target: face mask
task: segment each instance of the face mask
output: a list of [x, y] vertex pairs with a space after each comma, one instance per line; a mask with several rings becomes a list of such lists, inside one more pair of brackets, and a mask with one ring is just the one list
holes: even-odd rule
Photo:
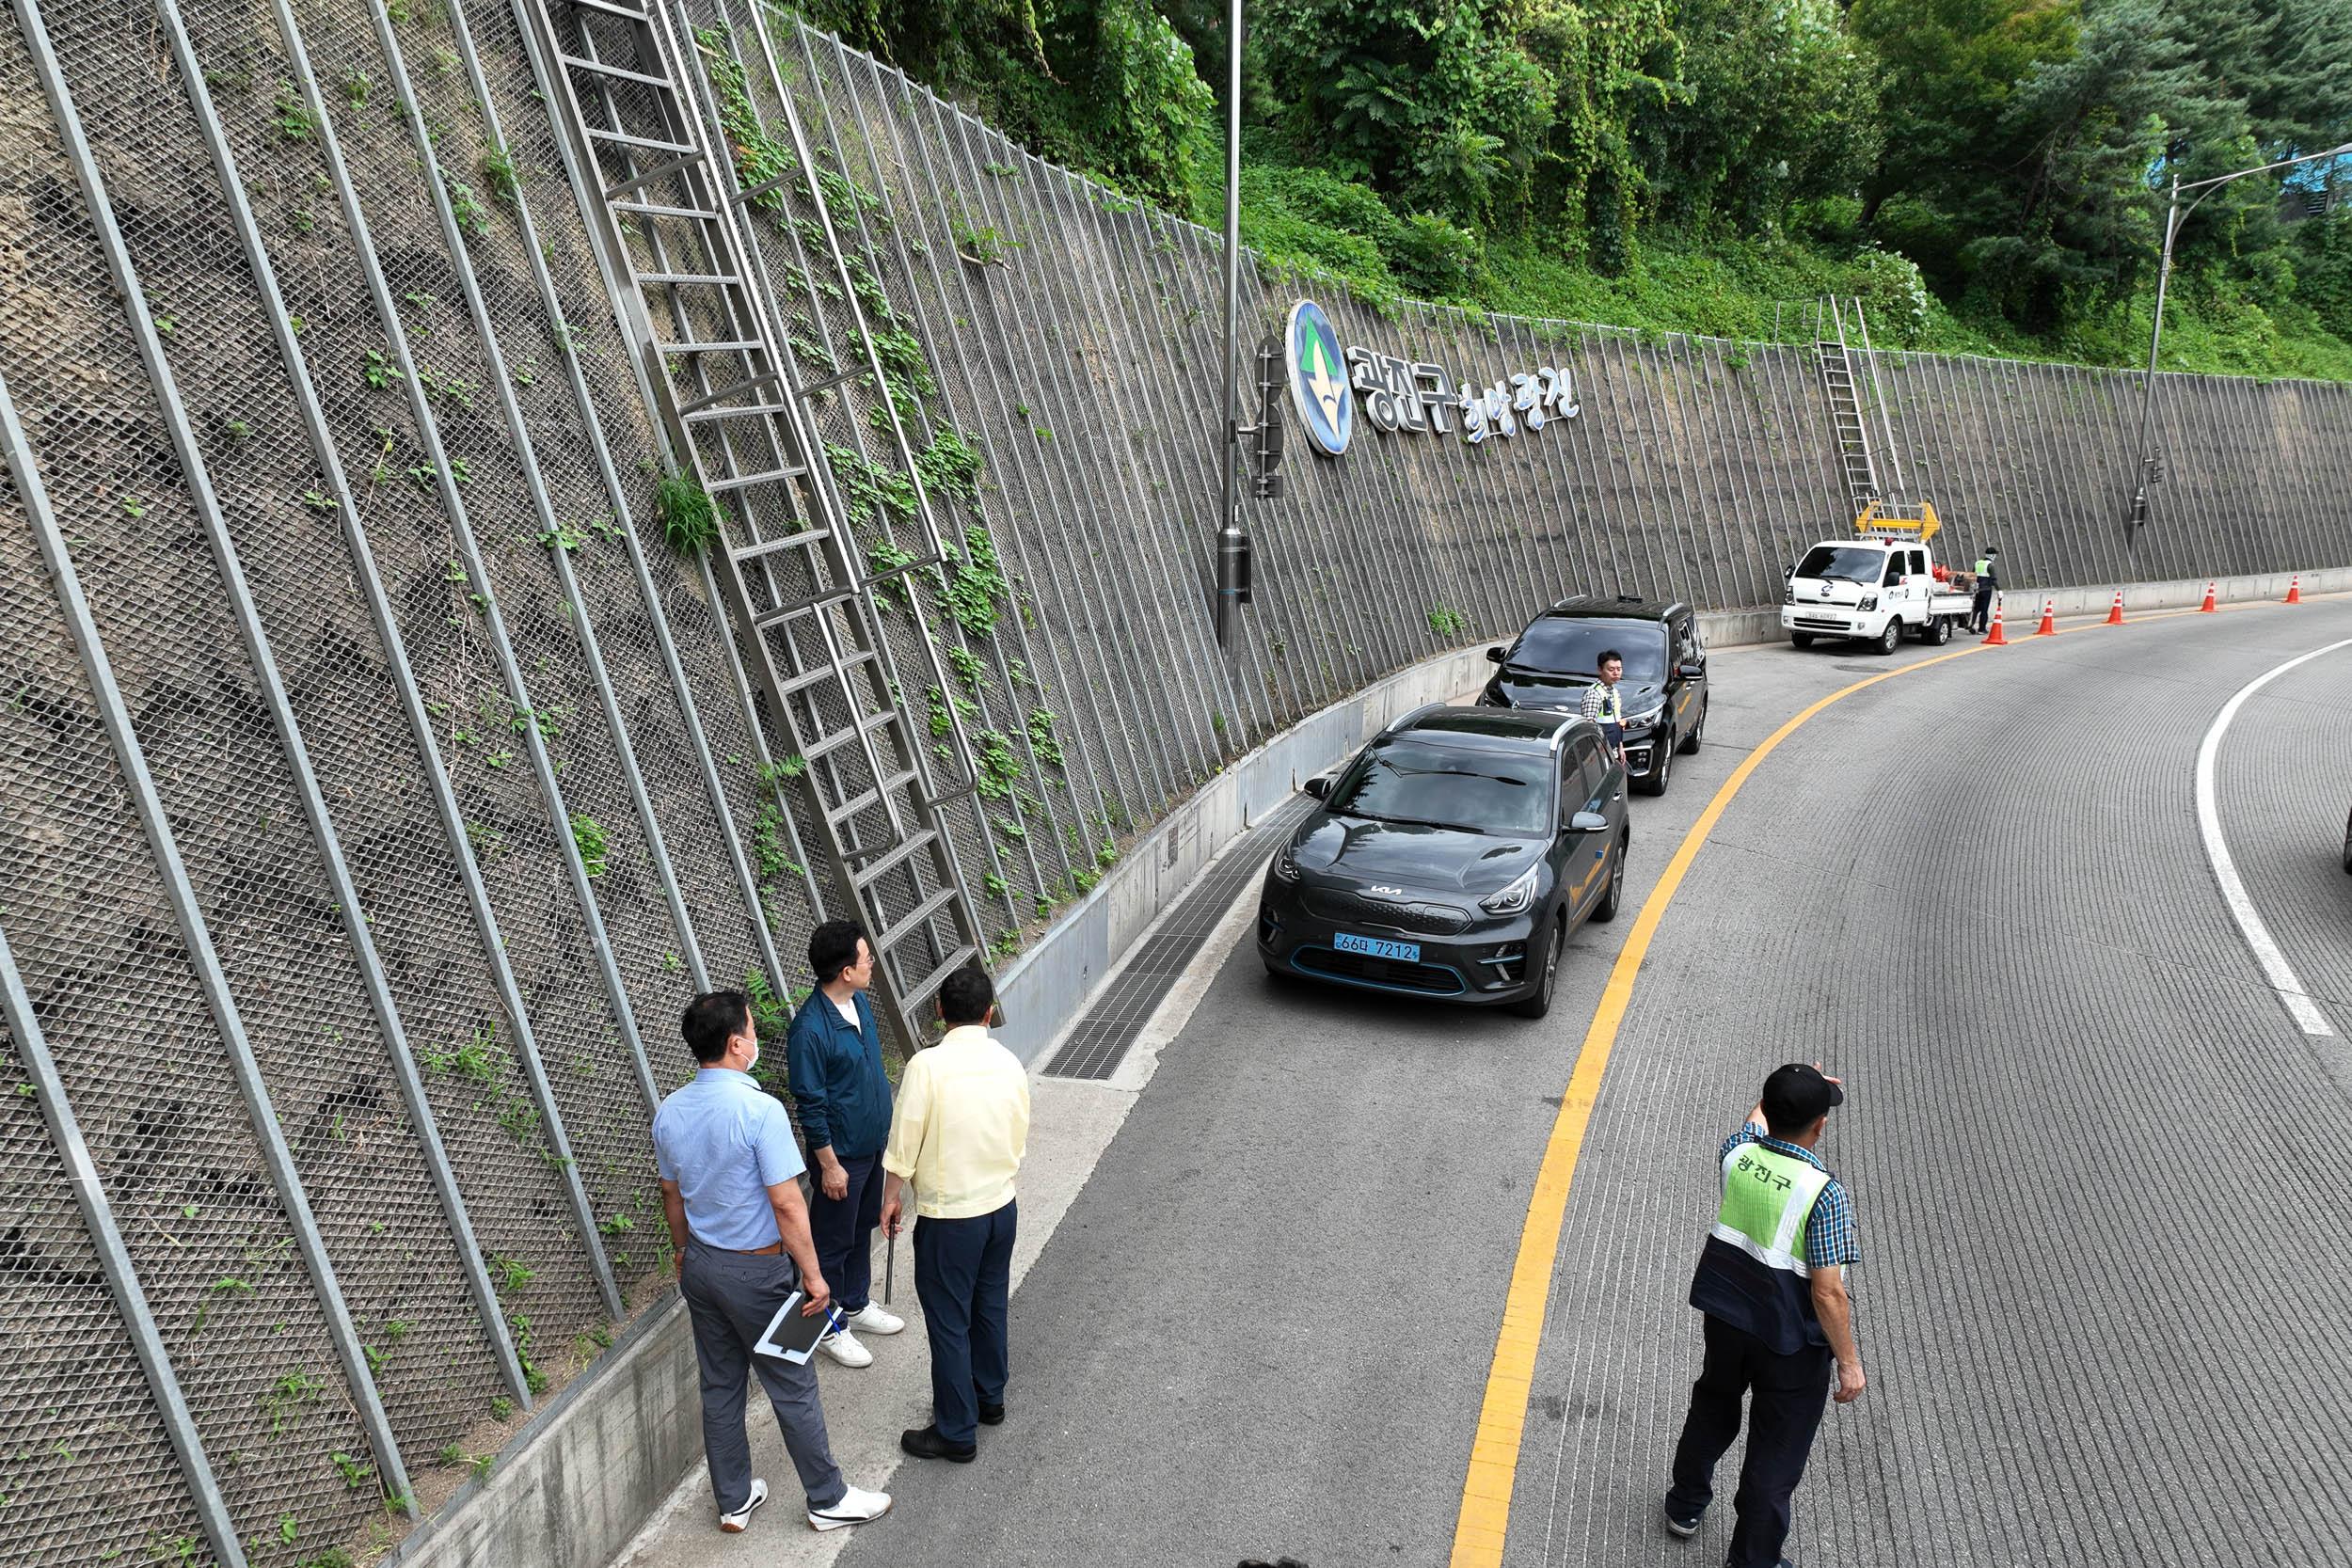
[[755, 1043], [745, 1069], [747, 1072], [755, 1068], [760, 1058], [760, 1048]]

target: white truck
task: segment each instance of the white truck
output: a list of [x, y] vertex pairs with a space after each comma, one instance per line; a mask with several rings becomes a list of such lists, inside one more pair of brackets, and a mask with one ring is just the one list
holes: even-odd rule
[[1892, 654], [1907, 631], [1927, 644], [1944, 644], [1972, 613], [1972, 595], [1939, 578], [1927, 541], [1931, 527], [1817, 543], [1788, 570], [1780, 623], [1795, 647], [1805, 648], [1819, 637], [1860, 641], [1881, 655]]

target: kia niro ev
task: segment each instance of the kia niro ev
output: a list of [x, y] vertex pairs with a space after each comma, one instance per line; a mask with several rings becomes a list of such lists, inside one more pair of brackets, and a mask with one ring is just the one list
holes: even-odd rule
[[1322, 801], [1273, 857], [1263, 880], [1256, 940], [1268, 973], [1475, 1005], [1507, 1005], [1525, 1017], [1543, 1017], [1551, 1004], [1561, 953], [1580, 922], [1613, 920], [1620, 903], [1629, 834], [1622, 768], [1606, 756], [1597, 726], [1575, 714], [1432, 705], [1406, 715], [1377, 735], [1342, 771], [1307, 781], [1306, 791]]
[[1516, 708], [1558, 708], [1578, 712], [1603, 652], [1616, 651], [1624, 662], [1620, 691], [1626, 721], [1624, 742], [1628, 773], [1633, 788], [1646, 795], [1662, 795], [1669, 785], [1675, 754], [1696, 752], [1702, 745], [1708, 707], [1707, 660], [1692, 610], [1686, 602], [1581, 595], [1563, 600], [1533, 619], [1510, 645], [1489, 649], [1486, 657], [1500, 667], [1477, 700], [1483, 705]]

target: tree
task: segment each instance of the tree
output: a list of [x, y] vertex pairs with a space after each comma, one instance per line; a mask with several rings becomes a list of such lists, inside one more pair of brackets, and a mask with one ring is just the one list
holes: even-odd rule
[[1691, 224], [1720, 214], [1751, 232], [1777, 220], [1790, 202], [1851, 190], [1876, 168], [1883, 150], [1876, 52], [1848, 32], [1843, 15], [1830, 0], [1684, 0], [1676, 18], [1680, 71], [1669, 92], [1639, 105], [1633, 125], [1661, 214]]
[[1258, 14], [1259, 49], [1287, 106], [1292, 137], [1343, 178], [1366, 181], [1407, 208], [1438, 211], [1472, 223], [1489, 219], [1499, 204], [1525, 203], [1532, 171], [1551, 121], [1555, 82], [1518, 40], [1518, 26], [1526, 17], [1517, 0], [1459, 0], [1435, 7], [1414, 0], [1267, 0]]
[[2078, 37], [2075, 0], [1856, 0], [1849, 16], [1853, 32], [1875, 47], [1885, 71], [1882, 111], [1886, 149], [1876, 171], [1864, 183], [1864, 223], [1871, 223], [1888, 199], [1904, 193], [1932, 198], [1946, 189], [2010, 172], [2031, 156], [2031, 142], [2020, 147], [2003, 119], [2010, 100], [2037, 66], [2069, 58]]
[[2243, 134], [2241, 103], [2213, 95], [2204, 68], [2173, 30], [2180, 23], [2159, 0], [2102, 0], [2089, 13], [2075, 51], [2064, 59], [2040, 62], [2009, 99], [1997, 129], [2001, 146], [2026, 149], [2026, 157], [1969, 191], [1947, 184], [1942, 193], [1979, 237], [1966, 247], [1979, 293], [2013, 320], [2040, 331], [2057, 326], [2071, 311], [2110, 306], [2130, 295], [2159, 245], [2163, 201], [2148, 176], [2178, 141], [2207, 148], [2227, 148]]

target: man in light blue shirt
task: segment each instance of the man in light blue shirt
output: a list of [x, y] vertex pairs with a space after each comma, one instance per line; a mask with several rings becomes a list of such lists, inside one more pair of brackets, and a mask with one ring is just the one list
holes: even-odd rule
[[804, 1316], [830, 1310], [830, 1289], [818, 1267], [799, 1180], [804, 1169], [787, 1111], [750, 1076], [760, 1051], [746, 995], [731, 990], [698, 995], [687, 1007], [680, 1029], [699, 1067], [694, 1079], [666, 1098], [654, 1118], [653, 1136], [667, 1220], [697, 1352], [707, 1454], [723, 1531], [740, 1532], [769, 1494], [765, 1481], [753, 1477], [744, 1419], [749, 1373], [755, 1368], [765, 1386], [806, 1497], [808, 1523], [821, 1531], [865, 1522], [888, 1511], [890, 1497], [848, 1485], [831, 1453], [814, 1369], [754, 1350], [792, 1291], [803, 1291]]

